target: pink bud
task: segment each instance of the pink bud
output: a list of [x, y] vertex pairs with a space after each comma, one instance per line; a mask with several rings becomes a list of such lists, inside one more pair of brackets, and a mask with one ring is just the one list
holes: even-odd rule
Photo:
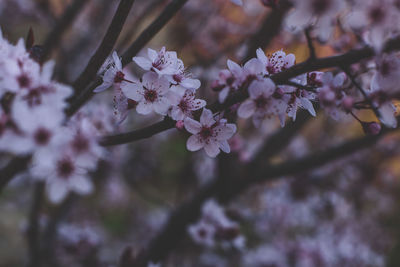
[[348, 96], [347, 96], [343, 99], [342, 104], [342, 105], [344, 109], [346, 112], [350, 112], [352, 110], [354, 102], [354, 99], [352, 97]]
[[366, 134], [375, 135], [379, 134], [381, 130], [381, 125], [379, 123], [375, 122], [362, 122], [362, 126], [364, 131]]
[[177, 120], [175, 127], [179, 130], [183, 130], [184, 128], [184, 121], [183, 120], [179, 120], [178, 122]]

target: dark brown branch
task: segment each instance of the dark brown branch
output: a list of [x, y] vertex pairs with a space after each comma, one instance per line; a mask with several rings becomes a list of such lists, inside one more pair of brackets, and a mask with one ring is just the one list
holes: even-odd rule
[[134, 0], [121, 0], [113, 18], [103, 39], [100, 45], [94, 54], [89, 61], [85, 69], [76, 80], [73, 84], [73, 86], [75, 89], [76, 93], [82, 92], [95, 77], [98, 71], [106, 59], [112, 51], [131, 9], [134, 2]]
[[304, 31], [306, 38], [307, 43], [309, 51], [309, 57], [308, 59], [309, 61], [314, 60], [317, 58], [316, 55], [315, 46], [314, 48], [313, 41], [311, 35], [311, 27], [309, 27], [304, 30]]
[[57, 22], [55, 26], [48, 35], [43, 44], [43, 57], [44, 61], [50, 55], [54, 48], [56, 48], [60, 41], [62, 36], [68, 29], [73, 23], [78, 14], [89, 1], [87, 0], [75, 0], [66, 10], [59, 20]]
[[[131, 62], [132, 62], [132, 57], [136, 55], [170, 20], [180, 9], [188, 0], [174, 0], [168, 4], [158, 17], [146, 28], [132, 44], [122, 56], [121, 60], [124, 66]], [[81, 94], [74, 98], [70, 106], [66, 111], [67, 116], [72, 116], [84, 103], [94, 95], [93, 90], [101, 83], [102, 79], [98, 76], [97, 79], [87, 87], [82, 89], [83, 90]], [[93, 76], [89, 81], [93, 80]]]
[[[224, 184], [218, 179], [205, 186], [190, 200], [182, 204], [170, 217], [168, 221], [155, 238], [136, 257], [129, 265], [137, 267], [145, 266], [150, 261], [157, 262], [163, 260], [173, 248], [175, 248], [186, 233], [187, 226], [194, 222], [200, 215], [201, 207], [206, 200], [213, 197], [225, 202], [229, 201], [252, 185], [285, 176], [292, 175], [308, 171], [322, 166], [333, 161], [375, 144], [383, 134], [376, 136], [366, 136], [348, 141], [342, 144], [320, 152], [317, 152], [298, 160], [292, 160], [276, 165], [269, 165], [261, 162], [257, 168], [253, 168], [251, 173], [247, 173], [240, 179], [229, 181], [229, 184]], [[246, 168], [246, 170], [250, 170], [251, 168]]]
[[28, 267], [33, 267], [40, 266], [41, 262], [40, 241], [40, 222], [39, 224], [40, 217], [40, 213], [43, 205], [44, 197], [44, 192], [45, 186], [44, 182], [37, 182], [34, 187], [32, 199], [32, 204], [29, 215], [29, 222], [26, 235], [27, 235], [27, 240], [29, 256], [29, 260]]
[[282, 24], [283, 19], [286, 13], [288, 12], [292, 5], [288, 0], [282, 0], [277, 7], [271, 10], [271, 12], [265, 19], [257, 33], [255, 33], [249, 42], [246, 55], [242, 61], [243, 63], [249, 60], [254, 57], [257, 49], [261, 47], [267, 47], [272, 40], [280, 31]]
[[19, 173], [26, 170], [27, 166], [31, 159], [31, 155], [26, 155], [28, 156], [22, 156], [14, 158], [3, 168], [0, 171], [0, 194], [4, 188], [13, 178], [15, 176]]
[[[290, 79], [302, 74], [309, 72], [327, 68], [348, 66], [369, 58], [375, 55], [374, 49], [370, 47], [365, 47], [360, 49], [350, 51], [341, 55], [321, 58], [311, 61], [305, 61], [279, 73], [275, 74], [270, 77], [276, 84], [286, 84]], [[107, 145], [122, 144], [128, 142], [133, 142], [153, 135], [174, 127], [174, 125], [168, 119], [146, 127], [145, 130], [146, 135], [142, 135], [144, 129], [141, 129], [121, 134], [103, 137], [100, 142], [103, 145]], [[235, 104], [240, 103], [248, 97], [247, 91], [243, 90], [231, 94], [222, 105], [217, 101], [206, 107], [214, 112], [223, 111]], [[384, 51], [387, 52], [400, 49], [400, 38], [395, 38], [386, 43]], [[124, 137], [123, 141], [118, 138]]]
[[369, 105], [370, 107], [373, 111], [375, 115], [379, 120], [382, 118], [380, 112], [376, 106], [374, 104], [365, 91], [358, 82], [357, 82], [355, 77], [348, 68], [343, 68], [343, 70], [347, 75], [350, 79], [352, 83], [360, 92], [363, 96], [366, 101]]

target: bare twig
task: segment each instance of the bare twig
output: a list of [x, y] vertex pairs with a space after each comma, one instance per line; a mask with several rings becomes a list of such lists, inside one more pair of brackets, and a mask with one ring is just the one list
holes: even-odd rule
[[34, 187], [33, 192], [32, 200], [32, 204], [29, 215], [29, 222], [27, 230], [27, 240], [29, 256], [29, 260], [28, 267], [33, 267], [40, 266], [41, 262], [41, 254], [40, 249], [41, 245], [40, 240], [40, 224], [39, 220], [41, 210], [43, 205], [44, 195], [44, 182], [37, 182]]
[[91, 81], [95, 78], [98, 71], [108, 56], [112, 51], [130, 11], [135, 0], [121, 0], [113, 18], [103, 39], [98, 48], [94, 54], [89, 61], [86, 67], [73, 84], [73, 86], [75, 89], [76, 93], [79, 93], [85, 89]]
[[62, 36], [65, 32], [72, 24], [79, 13], [83, 8], [89, 1], [87, 0], [74, 0], [74, 2], [69, 6], [61, 17], [57, 22], [55, 26], [48, 35], [45, 40], [43, 44], [43, 60], [47, 58], [60, 42]]
[[[371, 47], [368, 46], [357, 50], [350, 51], [341, 55], [322, 58], [319, 58], [313, 61], [305, 61], [279, 73], [273, 74], [270, 78], [277, 84], [285, 84], [292, 78], [305, 73], [322, 69], [352, 65], [370, 57], [374, 56], [375, 52]], [[174, 126], [170, 119], [165, 119], [162, 121], [154, 124], [146, 127], [146, 128], [116, 135], [105, 136], [99, 141], [102, 145], [107, 146], [121, 144], [128, 142], [132, 142], [150, 137], [165, 130], [173, 128]], [[233, 105], [243, 101], [249, 96], [246, 90], [242, 90], [234, 93], [229, 96], [224, 103], [220, 103], [217, 101], [206, 107], [214, 112], [225, 110]], [[387, 52], [400, 49], [400, 38], [395, 38], [387, 41], [384, 51]]]
[[308, 60], [311, 61], [316, 59], [316, 53], [315, 49], [311, 35], [311, 28], [309, 27], [304, 30], [304, 31], [306, 38], [309, 51], [309, 56]]
[[[121, 60], [124, 66], [131, 62], [132, 62], [132, 57], [136, 55], [170, 20], [180, 9], [188, 0], [174, 0], [169, 3], [157, 18], [147, 27], [131, 45], [123, 55]], [[82, 93], [72, 100], [70, 107], [66, 111], [67, 116], [72, 116], [84, 103], [93, 96], [93, 90], [101, 83], [102, 79], [99, 77], [87, 87], [82, 89]], [[93, 75], [92, 78], [87, 81], [93, 80]]]

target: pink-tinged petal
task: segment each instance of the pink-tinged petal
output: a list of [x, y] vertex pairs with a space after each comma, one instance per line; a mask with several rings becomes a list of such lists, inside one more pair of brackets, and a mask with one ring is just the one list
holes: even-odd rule
[[338, 88], [342, 87], [346, 78], [345, 72], [344, 74], [343, 72], [338, 74], [334, 77], [332, 84], [333, 83], [334, 88]]
[[230, 71], [236, 76], [240, 75], [242, 70], [240, 66], [241, 65], [239, 65], [233, 61], [228, 59], [227, 61], [227, 65]]
[[110, 83], [114, 83], [115, 76], [116, 74], [116, 70], [112, 67], [111, 67], [104, 73], [103, 77], [103, 81], [106, 81]]
[[187, 117], [184, 121], [184, 126], [187, 131], [192, 134], [196, 134], [200, 132], [202, 128], [202, 126], [199, 122]]
[[143, 98], [144, 90], [141, 84], [131, 84], [121, 87], [121, 89], [123, 93], [127, 98], [137, 101], [141, 101]]
[[394, 105], [393, 104], [389, 102], [379, 107], [379, 109], [381, 116], [380, 121], [388, 127], [395, 128], [397, 127], [397, 120], [395, 114], [396, 109]]
[[256, 106], [253, 100], [247, 99], [249, 100], [247, 100], [241, 104], [237, 112], [238, 112], [238, 116], [242, 118], [248, 118], [253, 115], [256, 109]]
[[215, 129], [214, 129], [217, 134], [216, 138], [217, 138], [218, 141], [221, 141], [229, 139], [234, 135], [237, 129], [235, 124], [225, 124], [227, 125], [223, 125], [215, 127]]
[[334, 77], [333, 76], [332, 72], [325, 72], [322, 76], [322, 81], [324, 85], [328, 85], [332, 82]]
[[149, 89], [152, 88], [153, 84], [158, 82], [158, 78], [159, 78], [158, 74], [157, 74], [153, 72], [146, 72], [143, 76], [142, 78], [144, 86]]
[[168, 100], [164, 96], [161, 100], [153, 104], [154, 111], [159, 114], [162, 115], [166, 115], [171, 105], [170, 104]]
[[201, 140], [199, 136], [195, 135], [193, 135], [189, 137], [186, 144], [188, 150], [191, 151], [197, 151], [203, 148], [204, 144]]
[[295, 61], [296, 59], [294, 54], [288, 54], [285, 59], [285, 67], [287, 68], [292, 67], [295, 63]]
[[256, 99], [258, 97], [262, 95], [265, 97], [269, 97], [270, 96], [274, 93], [275, 89], [275, 85], [273, 81], [271, 79], [267, 78], [268, 79], [264, 79], [261, 81], [256, 80], [251, 83], [248, 90], [249, 92], [249, 94], [252, 99]]
[[170, 105], [178, 105], [181, 99], [180, 95], [179, 94], [172, 91], [170, 91], [164, 96], [167, 98]]
[[197, 89], [201, 86], [201, 84], [200, 80], [196, 79], [188, 78], [184, 79], [180, 84], [182, 86], [188, 89], [196, 90]]
[[278, 117], [279, 117], [281, 127], [284, 127], [285, 126], [286, 118], [286, 114], [281, 113]]
[[117, 53], [115, 50], [112, 55], [114, 62], [115, 66], [118, 70], [122, 70], [122, 64], [120, 58], [119, 58]]
[[210, 142], [204, 146], [204, 149], [208, 156], [213, 157], [213, 158], [217, 156], [220, 152], [219, 146], [218, 143]]
[[230, 147], [229, 143], [225, 140], [226, 141], [220, 141], [219, 143], [219, 147], [222, 151], [226, 153], [230, 153], [231, 150]]
[[77, 193], [79, 194], [83, 194], [83, 195], [91, 193], [93, 190], [93, 186], [92, 182], [88, 179], [80, 175], [76, 175], [72, 180], [70, 185], [72, 190]]
[[204, 110], [203, 108], [202, 116], [201, 114], [200, 121], [201, 125], [210, 127], [211, 126], [215, 123], [215, 121], [213, 117], [213, 114], [211, 110], [205, 108]]
[[184, 119], [185, 117], [185, 115], [179, 107], [175, 106], [173, 107], [172, 108], [170, 112], [170, 116], [173, 120], [178, 121], [180, 121]]
[[61, 181], [56, 180], [57, 179], [59, 178], [51, 178], [55, 180], [51, 182], [46, 185], [47, 193], [49, 198], [51, 202], [56, 204], [61, 203], [62, 200], [65, 199], [66, 196], [69, 191], [67, 184]]
[[163, 76], [162, 75], [159, 79], [154, 82], [154, 87], [152, 88], [156, 90], [162, 95], [163, 95], [167, 93], [169, 91], [170, 85], [169, 81]]
[[304, 109], [308, 110], [308, 111], [311, 115], [315, 117], [316, 115], [316, 113], [312, 104], [308, 99], [304, 98], [300, 98], [300, 100], [301, 104]]
[[132, 60], [140, 67], [145, 70], [150, 70], [152, 67], [152, 62], [146, 58], [142, 57], [133, 57], [133, 59]]
[[228, 95], [230, 90], [229, 87], [224, 87], [219, 94], [218, 99], [219, 97], [219, 102], [222, 103], [225, 101]]
[[244, 68], [245, 69], [249, 71], [249, 73], [254, 74], [258, 74], [263, 73], [265, 68], [264, 67], [263, 63], [258, 59], [257, 58], [253, 58], [251, 59], [245, 63]]
[[201, 99], [197, 99], [192, 101], [191, 102], [190, 106], [191, 110], [197, 110], [202, 108], [206, 106], [206, 101]]
[[269, 64], [269, 60], [267, 56], [265, 55], [264, 51], [260, 48], [258, 48], [256, 52], [257, 56], [257, 58], [265, 65], [263, 66], [267, 66]]
[[158, 55], [158, 53], [154, 50], [150, 48], [148, 48], [147, 52], [149, 59], [153, 62], [157, 59]]
[[145, 102], [139, 102], [136, 108], [136, 111], [140, 114], [146, 115], [150, 113], [153, 109], [153, 105], [151, 103]]
[[93, 90], [94, 93], [98, 93], [102, 92], [106, 90], [110, 87], [112, 86], [112, 84], [108, 82], [106, 82], [102, 81], [104, 82]]

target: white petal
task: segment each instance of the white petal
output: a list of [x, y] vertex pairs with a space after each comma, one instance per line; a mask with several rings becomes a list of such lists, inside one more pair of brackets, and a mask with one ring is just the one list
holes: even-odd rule
[[153, 109], [153, 107], [151, 103], [145, 102], [139, 102], [136, 108], [136, 111], [140, 114], [146, 115], [150, 113]]
[[72, 178], [74, 179], [71, 181], [71, 185], [70, 185], [72, 190], [80, 194], [87, 194], [93, 191], [93, 186], [92, 182], [88, 179], [80, 175], [78, 175]]
[[115, 50], [112, 55], [115, 65], [115, 66], [118, 70], [122, 70], [122, 64], [120, 58], [119, 58], [117, 53]]
[[189, 137], [186, 144], [188, 150], [191, 151], [197, 151], [202, 148], [203, 148], [204, 144], [197, 135], [193, 135]]
[[127, 98], [137, 101], [141, 101], [143, 98], [144, 90], [141, 84], [131, 84], [121, 87], [121, 89], [123, 93]]
[[106, 90], [110, 87], [112, 86], [110, 85], [113, 85], [108, 82], [104, 82], [103, 80], [103, 83], [94, 89], [93, 92], [96, 93], [102, 92]]
[[152, 62], [156, 60], [155, 59], [158, 57], [158, 53], [154, 50], [150, 48], [148, 48], [147, 52], [148, 56]]
[[186, 130], [190, 133], [195, 134], [199, 133], [201, 130], [202, 126], [199, 122], [194, 120], [190, 118], [185, 118], [184, 122], [184, 126]]
[[265, 55], [264, 51], [260, 48], [258, 48], [256, 52], [257, 56], [257, 57], [264, 65], [265, 66], [269, 64], [269, 60], [267, 56]]
[[155, 103], [153, 103], [153, 107], [155, 112], [161, 115], [166, 115], [168, 110], [170, 106], [170, 104], [167, 98], [163, 97], [161, 100]]
[[204, 146], [204, 149], [208, 156], [212, 157], [216, 157], [220, 152], [220, 151], [219, 147], [217, 143], [210, 142]]
[[215, 122], [214, 118], [213, 117], [213, 112], [212, 114], [211, 110], [205, 108], [204, 110], [203, 108], [202, 116], [201, 114], [200, 121], [201, 125], [210, 126], [212, 126]]
[[201, 84], [200, 80], [196, 79], [187, 78], [183, 80], [180, 84], [182, 86], [188, 89], [194, 89], [194, 90], [198, 89], [201, 85]]
[[308, 99], [304, 98], [300, 98], [300, 100], [302, 107], [309, 111], [310, 114], [315, 117], [316, 115], [316, 113], [312, 104]]
[[395, 114], [396, 109], [393, 104], [389, 103], [386, 103], [379, 108], [380, 113], [382, 117], [381, 120], [387, 127], [396, 128], [397, 126], [397, 120]]
[[230, 149], [229, 143], [225, 140], [226, 141], [221, 141], [219, 142], [219, 146], [222, 151], [226, 153], [230, 153], [231, 150]]
[[248, 118], [253, 115], [256, 109], [256, 107], [255, 102], [249, 99], [247, 100], [241, 104], [238, 110], [238, 116], [242, 118]]
[[230, 90], [229, 91], [229, 87], [224, 87], [224, 89], [220, 92], [218, 98], [219, 96], [219, 102], [222, 103], [224, 102], [228, 95]]
[[55, 180], [47, 184], [46, 187], [49, 199], [50, 199], [50, 201], [56, 204], [60, 203], [66, 196], [69, 191], [68, 187], [67, 187], [66, 183], [56, 180], [58, 179], [53, 177], [53, 178], [50, 179], [55, 179]]
[[140, 57], [133, 57], [133, 61], [139, 66], [143, 69], [146, 70], [150, 70], [152, 67], [152, 62], [147, 59], [148, 58]]

